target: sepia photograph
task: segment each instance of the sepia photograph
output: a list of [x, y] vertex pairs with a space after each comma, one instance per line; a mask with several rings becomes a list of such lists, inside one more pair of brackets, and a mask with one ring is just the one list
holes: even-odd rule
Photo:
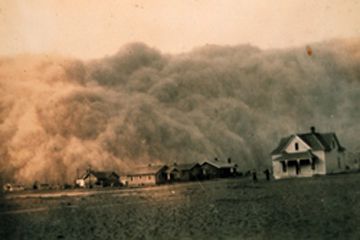
[[276, 240], [360, 239], [360, 0], [74, 0], [0, 0], [0, 240], [62, 239], [69, 240]]

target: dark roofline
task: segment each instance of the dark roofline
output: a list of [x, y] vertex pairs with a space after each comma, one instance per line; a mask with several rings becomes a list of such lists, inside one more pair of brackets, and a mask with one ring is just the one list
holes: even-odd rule
[[339, 151], [344, 152], [342, 151], [346, 151], [346, 148], [341, 145], [339, 140], [336, 134], [334, 133], [333, 132], [336, 141], [339, 147]]
[[234, 163], [221, 162], [217, 162], [220, 163], [218, 164], [215, 162], [209, 161], [205, 161], [199, 166], [202, 166], [207, 163], [208, 164], [213, 166], [219, 169], [230, 168], [237, 168], [238, 165]]
[[[149, 169], [148, 168], [149, 172], [135, 172], [138, 170], [142, 170], [140, 169], [135, 169], [130, 172], [125, 173], [122, 175], [129, 176], [136, 176], [151, 175], [155, 175], [159, 173], [161, 171], [165, 169], [165, 170], [169, 167], [166, 165], [160, 165], [158, 169]], [[157, 166], [150, 166], [154, 168]]]
[[190, 163], [178, 164], [171, 166], [167, 169], [168, 171], [171, 170], [176, 169], [185, 171], [187, 170], [191, 170], [197, 166], [202, 166], [198, 163], [197, 162], [193, 163]]
[[98, 178], [102, 178], [105, 177], [105, 178], [110, 176], [113, 175], [118, 178], [121, 177], [116, 172], [112, 171], [99, 171], [91, 170], [87, 170], [86, 172], [81, 179], [85, 179], [91, 174]]
[[286, 137], [280, 139], [280, 142], [279, 142], [277, 147], [269, 154], [271, 155], [275, 155], [280, 154], [284, 151], [282, 150], [287, 147], [290, 141], [294, 137], [296, 136], [293, 134], [291, 135], [290, 135]]
[[313, 146], [305, 140], [305, 136], [314, 136], [314, 138], [319, 144], [321, 148], [321, 150], [323, 150], [327, 152], [331, 151], [333, 149], [331, 145], [328, 144], [325, 138], [326, 135], [330, 135], [333, 136], [339, 148], [338, 150], [342, 152], [346, 150], [346, 148], [341, 145], [336, 134], [337, 133], [332, 132], [326, 133], [312, 132], [308, 132], [310, 133], [303, 133], [293, 134], [287, 137], [281, 139], [278, 145], [270, 154], [271, 156], [281, 154], [285, 151], [284, 150], [288, 145], [290, 141], [293, 137], [297, 136], [304, 142], [312, 149], [314, 149], [314, 146]]

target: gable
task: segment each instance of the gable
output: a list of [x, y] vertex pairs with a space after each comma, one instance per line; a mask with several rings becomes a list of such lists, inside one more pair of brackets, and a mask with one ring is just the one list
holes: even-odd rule
[[110, 172], [94, 171], [89, 171], [81, 178], [85, 180], [86, 179], [91, 178], [99, 180], [105, 180], [118, 179], [119, 177], [119, 175], [114, 172]]
[[217, 166], [209, 162], [204, 162], [201, 166], [201, 168], [206, 169], [212, 168], [213, 169], [219, 169]]
[[307, 151], [311, 149], [309, 145], [304, 142], [299, 136], [295, 135], [294, 135], [287, 144], [285, 148], [284, 149], [285, 152], [287, 153], [302, 152]]

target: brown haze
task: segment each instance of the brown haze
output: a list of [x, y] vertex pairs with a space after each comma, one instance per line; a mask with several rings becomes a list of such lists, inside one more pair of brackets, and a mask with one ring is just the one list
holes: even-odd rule
[[358, 139], [360, 128], [360, 39], [330, 41], [311, 45], [312, 55], [308, 56], [305, 46], [300, 48], [264, 51], [248, 45], [232, 46], [206, 46], [181, 55], [166, 55], [141, 43], [129, 44], [112, 56], [87, 62], [45, 55], [37, 56], [24, 55], [0, 59], [0, 173], [8, 179], [21, 182], [44, 181], [56, 183], [70, 181], [75, 177], [77, 169], [83, 170], [90, 165], [94, 168], [120, 171], [138, 164], [153, 162], [166, 163], [200, 161], [217, 156], [222, 159], [230, 157], [237, 162], [242, 170], [255, 167], [262, 168], [270, 165], [269, 153], [276, 145], [280, 137], [298, 131], [307, 131], [310, 125], [315, 125], [319, 131], [336, 131], [340, 139], [348, 150], [360, 150]]

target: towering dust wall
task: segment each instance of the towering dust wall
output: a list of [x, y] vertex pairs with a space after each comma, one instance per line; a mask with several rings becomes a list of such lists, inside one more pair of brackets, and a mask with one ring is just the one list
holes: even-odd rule
[[181, 55], [167, 55], [139, 43], [127, 45], [113, 56], [86, 62], [51, 56], [32, 56], [26, 55], [0, 59], [0, 172], [5, 178], [25, 182], [39, 181], [58, 182], [70, 181], [75, 177], [77, 169], [83, 169], [90, 165], [94, 168], [123, 170], [138, 164], [157, 162], [165, 163], [199, 161], [217, 156], [223, 158], [231, 157], [242, 168], [264, 167], [270, 164], [269, 153], [276, 145], [280, 137], [298, 131], [307, 131], [310, 125], [315, 125], [319, 131], [335, 131], [348, 149], [360, 150], [359, 138], [360, 126], [360, 39], [336, 40], [312, 45], [312, 56], [308, 54], [305, 47], [290, 49], [264, 51], [247, 45], [229, 47], [206, 46]]

